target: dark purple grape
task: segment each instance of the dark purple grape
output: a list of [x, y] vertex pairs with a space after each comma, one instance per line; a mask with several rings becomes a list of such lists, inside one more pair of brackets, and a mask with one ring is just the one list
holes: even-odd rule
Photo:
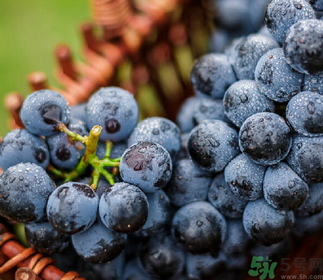
[[273, 208], [268, 204], [264, 198], [254, 201], [250, 201], [247, 205], [244, 212], [243, 217], [243, 223], [246, 233], [256, 241], [266, 246], [277, 243], [284, 239], [290, 232], [294, 224], [294, 215], [292, 211], [288, 212], [285, 214], [280, 213]]
[[114, 231], [124, 233], [129, 233], [137, 231], [142, 228], [147, 220], [148, 214], [148, 203], [146, 195], [136, 186], [126, 183], [116, 183], [104, 192], [101, 197], [99, 207], [99, 211], [100, 217], [105, 226]]
[[17, 222], [25, 222], [23, 223], [42, 220], [46, 215], [46, 205], [49, 197], [55, 189], [55, 184], [42, 167], [32, 163], [20, 163], [9, 168], [0, 176], [0, 214], [7, 219]]
[[172, 161], [170, 155], [164, 147], [156, 143], [148, 142], [137, 142], [128, 148], [124, 153], [120, 161], [120, 173], [121, 177], [124, 181], [137, 186], [147, 193], [153, 193], [163, 188], [167, 184], [171, 177], [172, 173]]
[[213, 180], [208, 192], [208, 199], [215, 208], [222, 214], [226, 217], [231, 218], [241, 218], [245, 207], [247, 204], [247, 200], [243, 199], [244, 198], [233, 193], [228, 185], [225, 181], [223, 173], [219, 173]]
[[49, 222], [47, 220], [36, 223], [25, 224], [25, 231], [28, 244], [35, 249], [40, 253], [45, 254], [52, 254], [55, 252], [61, 252], [68, 247], [70, 238], [67, 236], [62, 234], [55, 230]]
[[46, 90], [42, 90], [36, 91], [28, 96], [25, 100], [22, 106], [20, 113], [21, 119], [27, 130], [34, 134], [44, 136], [48, 136], [58, 133], [57, 126], [61, 122], [65, 124], [69, 123], [70, 113], [70, 109], [68, 105], [67, 100], [60, 94], [52, 90], [44, 89]]
[[164, 280], [170, 279], [179, 275], [183, 271], [185, 264], [185, 252], [182, 248], [171, 235], [162, 233], [150, 238], [150, 239], [142, 244], [139, 249], [139, 256], [141, 263], [143, 267], [149, 275], [155, 278]]
[[288, 155], [292, 144], [292, 132], [283, 118], [276, 114], [275, 113], [264, 113], [258, 113], [248, 118], [241, 127], [239, 134], [239, 143], [241, 151], [247, 155], [251, 160], [258, 164], [265, 165], [270, 165], [278, 163]]
[[191, 131], [189, 140], [188, 141], [188, 149], [193, 161], [201, 168], [204, 170], [212, 172], [221, 172], [229, 162], [232, 159], [239, 153], [238, 142], [238, 133], [224, 122], [219, 120], [206, 120]]
[[48, 219], [54, 228], [61, 233], [70, 235], [82, 232], [86, 230], [95, 222], [97, 214], [99, 199], [94, 190], [89, 186], [85, 184], [74, 182], [66, 182], [55, 190], [48, 199], [47, 208], [47, 215]]
[[248, 158], [245, 154], [240, 154], [229, 163], [224, 170], [225, 180], [227, 184], [230, 188], [233, 193], [238, 196], [242, 199], [249, 200], [255, 200], [263, 196], [263, 183], [266, 167], [255, 163]]
[[199, 254], [211, 252], [215, 252], [219, 248], [225, 237], [227, 228], [225, 219], [220, 212], [213, 207], [210, 203], [202, 201], [190, 203], [180, 208], [175, 214], [172, 223], [172, 228], [173, 234], [177, 241], [185, 247], [188, 252], [195, 254]]
[[125, 234], [118, 233], [113, 231], [109, 229], [98, 219], [90, 228], [83, 232], [76, 234], [72, 236], [72, 242], [75, 249], [78, 254], [84, 259], [92, 263], [104, 263], [113, 260], [121, 254], [125, 247], [127, 238]]
[[170, 200], [176, 207], [180, 207], [188, 203], [195, 201], [202, 200], [206, 200], [209, 186], [210, 186], [212, 178], [211, 179], [211, 174], [198, 168], [190, 159], [183, 159], [175, 162], [172, 177], [171, 179], [164, 189]]
[[25, 129], [15, 129], [10, 132], [4, 137], [0, 146], [0, 164], [1, 168], [5, 171], [10, 167], [20, 163], [34, 163], [46, 169], [49, 163], [50, 158], [48, 148], [46, 142], [42, 138], [35, 135], [31, 133]]

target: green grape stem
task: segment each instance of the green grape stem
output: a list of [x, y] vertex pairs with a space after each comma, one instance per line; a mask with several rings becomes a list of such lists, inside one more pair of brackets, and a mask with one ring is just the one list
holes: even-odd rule
[[83, 143], [86, 147], [85, 153], [75, 169], [67, 173], [55, 168], [51, 165], [46, 169], [57, 177], [65, 179], [65, 182], [72, 181], [78, 178], [84, 174], [88, 166], [91, 165], [94, 170], [92, 174], [92, 182], [91, 186], [95, 191], [100, 180], [101, 174], [112, 186], [115, 182], [114, 178], [115, 172], [112, 174], [105, 169], [108, 167], [118, 168], [120, 163], [120, 158], [112, 159], [110, 157], [111, 151], [114, 144], [110, 141], [106, 142], [106, 151], [105, 156], [101, 161], [96, 155], [97, 147], [102, 128], [101, 126], [94, 126], [91, 130], [89, 136], [82, 136], [76, 133], [71, 131], [67, 128], [65, 124], [62, 123], [58, 125], [58, 130], [65, 133], [70, 137], [72, 141], [79, 141]]

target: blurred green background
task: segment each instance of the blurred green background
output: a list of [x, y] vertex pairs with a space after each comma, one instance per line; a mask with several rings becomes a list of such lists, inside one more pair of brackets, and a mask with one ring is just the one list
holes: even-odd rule
[[4, 136], [9, 131], [8, 122], [9, 116], [3, 101], [6, 94], [13, 91], [17, 91], [26, 96], [30, 91], [26, 78], [28, 74], [33, 71], [41, 71], [46, 73], [49, 79], [50, 84], [57, 86], [53, 74], [56, 65], [53, 54], [54, 48], [60, 43], [67, 43], [72, 47], [74, 56], [80, 58], [82, 37], [78, 31], [81, 23], [90, 19], [89, 0], [0, 0], [0, 34], [1, 38], [0, 51], [0, 117], [2, 125], [0, 125], [0, 136]]

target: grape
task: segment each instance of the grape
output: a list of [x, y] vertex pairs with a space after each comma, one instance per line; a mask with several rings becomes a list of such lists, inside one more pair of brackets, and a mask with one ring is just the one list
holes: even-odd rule
[[120, 161], [120, 175], [124, 181], [137, 186], [147, 193], [152, 193], [157, 191], [164, 187], [170, 179], [172, 174], [172, 161], [170, 156], [166, 149], [157, 143], [145, 142], [138, 142], [127, 149], [124, 153]]
[[175, 214], [172, 223], [172, 228], [173, 234], [179, 243], [183, 245], [189, 253], [198, 254], [211, 252], [215, 252], [223, 241], [224, 240], [227, 228], [225, 219], [210, 203], [202, 201], [190, 203], [180, 208]]
[[233, 254], [242, 254], [246, 252], [250, 244], [251, 239], [247, 234], [244, 229], [244, 227], [241, 219], [227, 219], [227, 234], [225, 239], [222, 245], [221, 246], [222, 251], [226, 254], [228, 255]]
[[246, 36], [241, 36], [243, 37], [236, 38], [231, 41], [229, 45], [225, 47], [224, 54], [228, 57], [230, 64], [233, 64], [235, 62], [236, 58], [236, 51], [238, 47], [246, 38]]
[[80, 265], [79, 271], [82, 276], [83, 277], [88, 280], [114, 280], [121, 279], [122, 273], [123, 275], [124, 266], [124, 262], [125, 262], [123, 253], [120, 254], [120, 255], [111, 261], [104, 263], [91, 263], [86, 261], [82, 261]]
[[257, 64], [260, 58], [268, 51], [279, 46], [277, 42], [269, 37], [258, 34], [252, 34], [239, 40], [236, 44], [231, 55], [231, 62], [232, 60], [234, 70], [239, 81], [240, 80], [254, 80], [255, 78], [254, 72]]
[[143, 268], [147, 271], [149, 275], [158, 279], [169, 279], [178, 275], [182, 272], [185, 264], [185, 253], [182, 247], [174, 240], [172, 236], [162, 233], [150, 238], [148, 241], [147, 241], [142, 244], [139, 249], [139, 257]]
[[77, 253], [83, 258], [87, 261], [94, 263], [101, 263], [110, 261], [114, 259], [120, 255], [125, 247], [126, 241], [127, 238], [125, 234], [118, 233], [109, 229], [98, 219], [97, 219], [93, 225], [85, 231], [79, 233], [72, 236], [72, 243]]
[[323, 93], [323, 75], [305, 75], [303, 83], [303, 91], [307, 91], [319, 93], [321, 96]]
[[176, 154], [179, 152], [181, 143], [180, 135], [180, 131], [176, 124], [169, 120], [165, 118], [159, 117], [152, 117], [143, 120], [137, 125], [128, 140], [128, 147], [140, 141], [144, 141], [156, 143], [162, 146], [168, 151], [172, 158], [175, 158]]
[[217, 0], [215, 4], [217, 13], [216, 14], [216, 19], [219, 25], [227, 30], [232, 31], [244, 29], [247, 29], [246, 33], [250, 33], [252, 30], [250, 22], [248, 15], [249, 9], [249, 5], [248, 0]]
[[231, 189], [234, 194], [239, 196], [243, 199], [250, 200], [255, 200], [263, 196], [263, 188], [262, 190], [264, 176], [266, 167], [257, 164], [252, 161], [244, 154], [240, 154], [240, 155], [233, 159], [226, 167], [224, 171], [225, 176], [225, 180], [228, 185]]
[[282, 162], [278, 164], [269, 167], [265, 173], [263, 189], [264, 191], [264, 196], [266, 200], [271, 206], [280, 211], [288, 211], [293, 210], [297, 208], [302, 205], [306, 198], [308, 193], [308, 186], [289, 166], [285, 163]]
[[227, 122], [228, 120], [224, 114], [224, 109], [222, 100], [208, 98], [204, 98], [190, 97], [183, 105], [177, 117], [180, 129], [183, 133], [189, 132], [197, 125], [203, 121], [209, 119], [217, 119], [222, 120]]
[[46, 90], [37, 91], [29, 95], [25, 100], [23, 104], [20, 112], [20, 116], [23, 123], [27, 130], [34, 134], [38, 135], [47, 136], [52, 135], [57, 133], [57, 124], [62, 123], [66, 124], [69, 122], [70, 114], [70, 109], [66, 100], [63, 96], [56, 92], [52, 90]]
[[238, 142], [238, 133], [224, 122], [219, 120], [206, 120], [191, 131], [188, 143], [188, 149], [194, 163], [204, 170], [212, 172], [218, 172], [222, 171], [229, 161], [235, 157], [239, 153]]
[[175, 205], [176, 207], [180, 207], [188, 203], [195, 201], [202, 200], [206, 200], [209, 187], [211, 183], [211, 174], [200, 169], [189, 159], [182, 159], [175, 163], [173, 172], [172, 177], [168, 184], [165, 188], [166, 193], [170, 199], [171, 203]]
[[153, 278], [149, 276], [145, 270], [142, 267], [138, 258], [132, 260], [127, 263], [124, 269], [124, 274], [122, 280], [144, 280], [142, 279], [148, 280], [152, 280]]
[[274, 49], [270, 50], [261, 57], [256, 67], [255, 72], [256, 79], [259, 91], [270, 99], [281, 103], [285, 102], [289, 100], [295, 95], [300, 92], [303, 80], [303, 74], [297, 72], [287, 64], [282, 47]]
[[252, 256], [262, 256], [264, 261], [265, 261], [267, 256], [268, 256], [269, 260], [278, 260], [286, 255], [289, 251], [291, 247], [291, 240], [290, 235], [288, 235], [281, 241], [277, 243], [273, 244], [269, 246], [265, 246], [257, 242], [253, 248], [251, 248], [250, 252]]
[[323, 136], [323, 96], [317, 93], [311, 92], [301, 92], [291, 99], [287, 106], [286, 111], [286, 116], [289, 123], [293, 128], [297, 132], [303, 135], [308, 136]]
[[180, 110], [177, 115], [177, 122], [182, 133], [189, 133], [194, 127], [195, 126], [193, 113], [195, 109], [200, 102], [201, 99], [196, 96], [192, 96], [192, 97], [187, 98], [181, 106]]
[[294, 24], [301, 20], [308, 19], [315, 19], [315, 14], [310, 4], [309, 4], [304, 0], [272, 0], [268, 6], [265, 17], [265, 23], [267, 27], [272, 34], [279, 43], [283, 43], [287, 30]]
[[117, 142], [121, 141], [128, 137], [136, 125], [138, 120], [139, 114], [138, 106], [132, 94], [127, 91], [117, 87], [107, 87], [100, 89], [92, 95], [86, 107], [87, 117], [87, 124], [89, 129], [96, 125], [99, 125], [103, 128], [100, 137], [100, 141], [107, 141], [109, 140]]
[[323, 207], [323, 183], [315, 183], [309, 185], [309, 189], [308, 194], [304, 202], [295, 212], [296, 216], [301, 217], [311, 216], [316, 214], [322, 211]]
[[295, 222], [294, 226], [292, 230], [292, 233], [297, 236], [309, 236], [318, 233], [323, 230], [323, 211], [320, 212], [314, 215], [307, 217], [295, 217]]
[[63, 251], [59, 253], [54, 253], [50, 256], [55, 260], [55, 265], [60, 269], [66, 273], [70, 271], [77, 271], [80, 259], [78, 255], [70, 242], [70, 245]]
[[[50, 153], [51, 161], [57, 167], [69, 170], [73, 170], [77, 165], [85, 152], [85, 145], [78, 141], [72, 140], [68, 135], [63, 132], [60, 132], [56, 134], [48, 137], [47, 136], [46, 140], [48, 144]], [[79, 120], [71, 119], [68, 125], [68, 129], [82, 136], [87, 135], [88, 133], [85, 123]]]
[[46, 169], [49, 163], [49, 153], [48, 148], [45, 142], [42, 138], [36, 136], [24, 129], [15, 129], [7, 134], [4, 138], [0, 146], [0, 164], [1, 168], [5, 171], [10, 167], [15, 165], [19, 163], [28, 163], [26, 162], [34, 163]]
[[314, 183], [319, 182], [323, 180], [323, 137], [306, 137], [298, 134], [293, 137], [293, 142], [291, 150], [287, 158], [286, 159], [289, 166], [293, 169], [296, 174], [302, 178], [305, 182], [310, 183]]
[[87, 103], [82, 103], [70, 107], [70, 115], [71, 119], [76, 119], [86, 123], [87, 119], [87, 115], [86, 110]]
[[222, 28], [218, 28], [215, 30], [213, 30], [211, 35], [209, 43], [210, 47], [210, 51], [213, 53], [223, 53], [224, 50], [226, 46], [227, 46], [231, 39], [231, 34], [227, 32], [227, 30]]
[[7, 219], [17, 222], [23, 222], [25, 223], [35, 221], [39, 221], [46, 216], [46, 205], [48, 198], [55, 189], [55, 184], [47, 174], [44, 169], [37, 165], [32, 163], [20, 163], [7, 169], [0, 177], [0, 214]]
[[305, 0], [310, 3], [315, 10], [319, 11], [323, 11], [323, 1], [321, 0]]
[[285, 38], [283, 47], [285, 56], [287, 62], [292, 68], [301, 73], [314, 75], [318, 75], [323, 74], [323, 62], [322, 64], [323, 54], [322, 50], [323, 48], [323, 23], [321, 20], [313, 19], [309, 19], [300, 21], [292, 26], [288, 31]]
[[230, 64], [227, 56], [222, 54], [207, 54], [197, 60], [191, 71], [191, 82], [194, 89], [197, 95], [203, 97], [222, 98], [226, 89], [234, 82], [236, 81], [236, 77]]
[[43, 221], [36, 223], [25, 224], [25, 229], [27, 241], [30, 246], [36, 249], [39, 253], [46, 254], [51, 254], [55, 252], [61, 252], [68, 247], [69, 243], [69, 237], [60, 233], [54, 229], [50, 223], [46, 220], [47, 221]]
[[134, 232], [142, 228], [146, 221], [148, 216], [148, 203], [147, 198], [143, 192], [137, 187], [127, 183], [116, 183], [103, 193], [100, 199], [99, 212], [102, 222], [110, 229], [117, 232], [126, 233]]
[[239, 134], [239, 143], [241, 151], [247, 155], [249, 159], [258, 164], [265, 165], [270, 165], [275, 164], [284, 159], [289, 153], [292, 143], [291, 131], [283, 118], [276, 114], [267, 112], [265, 113], [258, 113], [248, 118], [241, 127]]
[[64, 234], [70, 235], [86, 231], [95, 221], [99, 202], [99, 198], [92, 188], [85, 184], [73, 182], [66, 182], [55, 190], [48, 199], [47, 208], [47, 216], [49, 221], [56, 230]]
[[233, 218], [238, 218], [242, 217], [243, 212], [246, 205], [247, 205], [247, 201], [236, 195], [232, 193], [224, 178], [223, 173], [219, 173], [214, 179], [209, 189], [208, 194], [208, 199], [217, 210], [226, 217]]
[[290, 232], [293, 226], [294, 222], [294, 215], [292, 211], [288, 212], [284, 214], [278, 212], [268, 204], [264, 198], [254, 201], [250, 201], [247, 205], [244, 211], [243, 218], [243, 223], [245, 230], [249, 236], [258, 242], [262, 244], [267, 246], [272, 244], [277, 243], [284, 239]]
[[266, 9], [270, 1], [271, 0], [250, 0], [249, 3], [248, 15], [253, 27], [256, 31], [260, 29], [263, 24], [265, 15]]
[[[221, 251], [217, 254], [206, 254], [194, 255], [187, 252], [187, 256], [186, 269], [187, 279], [192, 280], [214, 279], [215, 276], [224, 271], [226, 264], [226, 257]], [[227, 279], [226, 277], [221, 279]]]
[[257, 83], [255, 81], [247, 80], [241, 80], [231, 85], [226, 92], [223, 99], [224, 109], [226, 115], [236, 126], [240, 127], [246, 119], [254, 114], [261, 112], [274, 112], [274, 103], [265, 96], [260, 93], [257, 87]]
[[135, 232], [135, 235], [144, 237], [151, 236], [155, 234], [164, 230], [170, 222], [171, 218], [170, 200], [167, 196], [164, 191], [160, 190], [152, 194], [147, 194], [148, 203], [149, 207], [148, 212], [148, 217], [146, 222], [143, 227], [139, 230]]
[[223, 102], [222, 100], [219, 100], [207, 98], [200, 98], [200, 102], [196, 104], [196, 108], [194, 112], [193, 119], [196, 126], [205, 120], [212, 119], [222, 120], [229, 123], [230, 122], [226, 117], [224, 113], [224, 109]]

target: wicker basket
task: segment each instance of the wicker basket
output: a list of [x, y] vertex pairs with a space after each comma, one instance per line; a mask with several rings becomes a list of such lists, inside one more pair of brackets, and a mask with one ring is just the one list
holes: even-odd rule
[[[85, 62], [74, 61], [71, 49], [65, 45], [58, 46], [55, 51], [58, 64], [56, 76], [62, 88], [54, 88], [49, 85], [45, 74], [40, 72], [31, 73], [27, 79], [33, 91], [48, 88], [52, 88], [64, 95], [71, 105], [87, 101], [90, 95], [100, 87], [110, 85], [120, 86], [134, 93], [140, 108], [141, 118], [158, 115], [167, 117], [174, 120], [179, 107], [185, 98], [193, 94], [190, 84], [189, 75], [194, 59], [206, 53], [208, 38], [213, 27], [211, 2], [206, 0], [192, 0], [188, 1], [174, 0], [148, 0], [135, 2], [130, 0], [91, 0], [94, 21], [81, 25], [81, 33], [85, 42], [83, 50]], [[55, 266], [51, 258], [38, 253], [33, 249], [23, 247], [8, 229], [6, 220], [0, 223], [0, 279], [13, 279], [16, 272], [16, 279], [37, 279], [56, 280], [83, 279], [75, 272], [70, 272], [66, 274]], [[289, 271], [283, 271], [279, 265], [275, 271], [275, 279], [282, 279], [280, 275], [307, 275], [302, 279], [310, 279], [310, 275], [317, 275], [321, 273], [319, 268], [314, 269], [310, 266], [309, 258], [323, 258], [323, 243], [319, 242], [322, 234], [306, 238], [294, 238], [292, 247], [288, 256], [291, 268]], [[18, 128], [23, 126], [19, 117], [19, 113], [23, 100], [23, 96], [15, 92], [9, 94], [6, 99], [6, 105], [12, 116], [10, 124], [12, 128]], [[293, 266], [295, 258], [305, 258], [308, 262], [305, 268]], [[245, 276], [249, 280], [258, 279], [257, 277]], [[97, 36], [97, 29], [101, 35]]]

